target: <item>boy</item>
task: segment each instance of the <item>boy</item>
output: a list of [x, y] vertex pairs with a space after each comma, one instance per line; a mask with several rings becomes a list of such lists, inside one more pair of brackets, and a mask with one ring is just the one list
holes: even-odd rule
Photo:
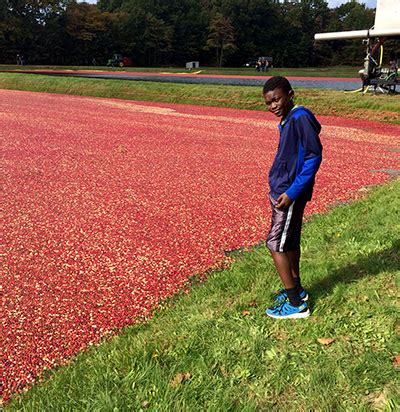
[[264, 85], [263, 94], [268, 110], [281, 119], [278, 127], [280, 135], [278, 149], [272, 166], [269, 173], [270, 199], [272, 210], [272, 221], [266, 244], [271, 253], [274, 263], [284, 287], [275, 297], [274, 306], [267, 309], [266, 314], [273, 318], [304, 318], [309, 316], [310, 312], [307, 304], [308, 294], [301, 284], [299, 268], [300, 254], [300, 239], [303, 214], [307, 201], [311, 200], [315, 177], [322, 159], [322, 147], [319, 137], [321, 126], [312, 113], [307, 109], [301, 106], [295, 106], [293, 102], [294, 92], [288, 80], [283, 77], [277, 76], [269, 79]]

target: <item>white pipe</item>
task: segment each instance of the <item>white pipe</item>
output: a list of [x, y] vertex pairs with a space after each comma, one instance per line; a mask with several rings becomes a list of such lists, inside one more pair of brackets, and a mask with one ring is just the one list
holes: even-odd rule
[[324, 40], [347, 39], [367, 38], [384, 37], [391, 37], [400, 36], [400, 27], [397, 29], [383, 29], [377, 30], [373, 29], [369, 30], [345, 31], [341, 32], [319, 33], [314, 35], [315, 40]]
[[314, 35], [315, 40], [324, 40], [345, 39], [368, 38], [368, 30], [359, 30], [357, 31], [352, 31], [336, 32], [322, 33], [318, 33]]

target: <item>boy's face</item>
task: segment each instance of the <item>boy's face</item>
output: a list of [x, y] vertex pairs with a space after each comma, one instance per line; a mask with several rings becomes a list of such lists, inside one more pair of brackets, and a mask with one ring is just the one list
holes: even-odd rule
[[288, 93], [280, 88], [277, 88], [264, 94], [265, 103], [269, 111], [276, 115], [277, 117], [281, 117], [285, 118], [286, 116], [294, 106], [293, 99], [294, 95], [294, 91], [290, 90]]

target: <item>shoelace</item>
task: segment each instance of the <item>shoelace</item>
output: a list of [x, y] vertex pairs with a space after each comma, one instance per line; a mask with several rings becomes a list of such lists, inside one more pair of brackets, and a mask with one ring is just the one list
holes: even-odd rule
[[[275, 307], [275, 309], [280, 315], [283, 311], [283, 313], [287, 313], [289, 312], [286, 307], [287, 303], [288, 302], [284, 302], [280, 304]], [[297, 308], [300, 310], [300, 307], [303, 305], [301, 305]]]
[[282, 302], [282, 303], [276, 306], [275, 309], [280, 315], [283, 312], [285, 305], [286, 302]]
[[284, 290], [279, 291], [274, 297], [274, 300], [279, 300], [286, 299], [287, 295], [286, 291]]

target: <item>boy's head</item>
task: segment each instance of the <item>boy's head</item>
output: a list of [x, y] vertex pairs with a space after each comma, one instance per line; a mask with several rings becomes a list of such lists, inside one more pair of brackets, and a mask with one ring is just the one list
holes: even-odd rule
[[279, 117], [285, 118], [286, 116], [294, 106], [293, 100], [294, 96], [294, 92], [291, 85], [288, 80], [284, 77], [278, 76], [274, 76], [268, 80], [265, 84], [263, 88], [263, 94], [268, 110], [275, 114], [278, 118]]

